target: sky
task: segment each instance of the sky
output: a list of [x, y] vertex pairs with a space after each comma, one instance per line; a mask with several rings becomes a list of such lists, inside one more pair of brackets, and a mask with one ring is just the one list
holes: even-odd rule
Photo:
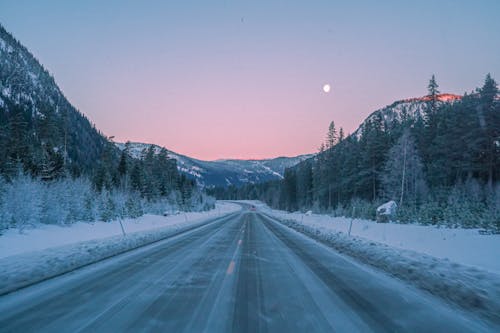
[[[325, 138], [330, 120], [350, 133], [373, 111], [400, 99], [425, 95], [429, 78], [435, 73], [441, 91], [460, 94], [481, 86], [487, 72], [500, 81], [500, 19], [500, 0], [406, 1], [290, 1], [190, 1], [132, 1], [0, 0], [0, 23], [29, 49], [52, 75], [70, 102], [89, 118], [102, 132], [118, 141], [136, 141], [158, 144], [176, 152], [201, 159], [236, 158], [266, 158], [315, 152]], [[330, 84], [331, 92], [324, 93], [323, 84]]]

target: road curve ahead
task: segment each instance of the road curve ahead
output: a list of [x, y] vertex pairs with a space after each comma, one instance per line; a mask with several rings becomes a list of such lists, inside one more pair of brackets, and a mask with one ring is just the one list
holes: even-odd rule
[[440, 301], [379, 272], [361, 265], [257, 212], [243, 211], [162, 241], [27, 288], [0, 298], [0, 332], [7, 332], [237, 332], [494, 332], [495, 328], [445, 304]]

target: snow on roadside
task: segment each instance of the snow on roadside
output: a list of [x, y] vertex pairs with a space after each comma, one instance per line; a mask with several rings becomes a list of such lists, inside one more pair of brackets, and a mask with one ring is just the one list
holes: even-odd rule
[[[329, 226], [326, 222], [334, 224], [334, 217], [296, 214], [273, 210], [260, 203], [253, 202], [263, 213], [278, 220], [283, 224], [331, 247], [337, 251], [383, 271], [458, 306], [500, 324], [500, 275], [481, 269], [460, 264], [446, 259], [442, 259], [412, 250], [399, 248], [366, 238], [354, 235], [349, 236], [346, 232]], [[473, 245], [468, 248], [456, 248], [458, 252], [474, 251]], [[378, 232], [383, 233], [380, 226]], [[431, 226], [425, 230], [433, 230]], [[496, 254], [500, 253], [497, 246]], [[405, 239], [404, 232], [401, 238]], [[374, 221], [369, 223], [377, 225]], [[314, 219], [320, 220], [315, 223]]]
[[[28, 252], [37, 251], [52, 247], [66, 245], [83, 241], [99, 239], [114, 236], [122, 235], [119, 220], [108, 222], [96, 222], [92, 223], [80, 222], [65, 226], [40, 224], [31, 229], [24, 229], [22, 233], [17, 229], [8, 229], [0, 237], [0, 258]], [[126, 233], [131, 233], [165, 227], [173, 227], [187, 223], [193, 223], [223, 214], [230, 213], [241, 209], [241, 206], [235, 204], [224, 202], [217, 202], [215, 209], [205, 212], [191, 212], [168, 216], [167, 217], [147, 214], [135, 219], [128, 219], [121, 220]]]
[[[168, 217], [149, 215], [136, 219], [129, 219], [124, 221], [124, 228], [128, 232], [126, 237], [122, 236], [121, 230], [118, 222], [100, 222], [92, 224], [86, 223], [65, 227], [31, 229], [24, 234], [8, 233], [0, 236], [0, 295], [5, 294], [23, 287], [73, 270], [78, 268], [151, 243], [204, 224], [219, 217], [228, 215], [241, 210], [241, 206], [232, 203], [218, 202], [215, 210], [199, 213], [183, 213]], [[13, 249], [9, 249], [9, 244]]]

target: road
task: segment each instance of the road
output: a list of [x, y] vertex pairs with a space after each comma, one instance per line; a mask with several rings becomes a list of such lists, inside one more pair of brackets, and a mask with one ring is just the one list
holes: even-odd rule
[[38, 284], [0, 298], [0, 332], [120, 332], [124, 331], [183, 332], [482, 332], [494, 330], [484, 323], [432, 297], [380, 272], [357, 263], [259, 213], [246, 210], [165, 240]]

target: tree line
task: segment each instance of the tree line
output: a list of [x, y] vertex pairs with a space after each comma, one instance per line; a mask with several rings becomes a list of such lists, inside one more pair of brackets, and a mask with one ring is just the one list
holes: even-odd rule
[[144, 150], [139, 158], [130, 157], [127, 144], [119, 155], [116, 148], [111, 142], [104, 150], [93, 172], [74, 176], [64, 166], [64, 159], [61, 159], [61, 170], [52, 168], [39, 174], [27, 172], [20, 164], [16, 173], [10, 173], [6, 176], [0, 174], [0, 229], [15, 228], [23, 229], [41, 223], [61, 225], [84, 221], [106, 221], [129, 217], [135, 218], [147, 213], [159, 214], [170, 213], [179, 210], [189, 211], [196, 210], [205, 210], [213, 208], [214, 200], [206, 195], [199, 189], [194, 181], [179, 173], [174, 159], [169, 158], [166, 149], [156, 152], [152, 146]]

